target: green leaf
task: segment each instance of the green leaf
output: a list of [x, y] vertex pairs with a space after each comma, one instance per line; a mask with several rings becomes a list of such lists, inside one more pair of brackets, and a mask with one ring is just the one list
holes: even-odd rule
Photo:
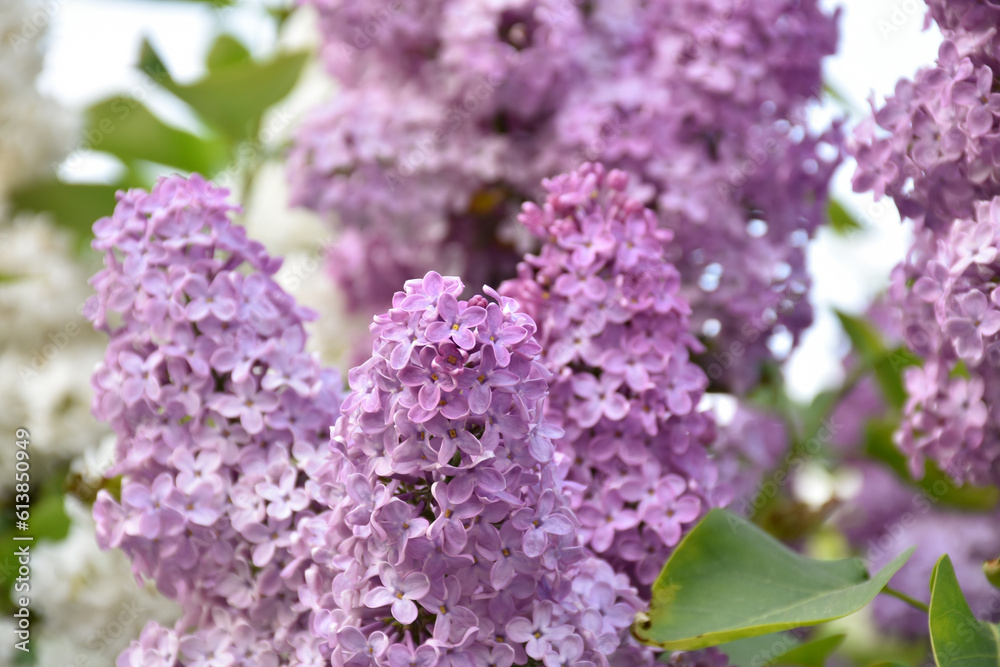
[[181, 84], [173, 80], [159, 56], [148, 40], [144, 40], [139, 60], [139, 67], [151, 74], [158, 83], [190, 106], [204, 119], [233, 143], [257, 136], [261, 117], [266, 110], [288, 95], [296, 83], [309, 55], [302, 52], [281, 54], [265, 62], [249, 60], [219, 64], [210, 70], [205, 77], [195, 83]]
[[920, 359], [904, 347], [894, 349], [886, 351], [884, 355], [875, 362], [873, 370], [877, 381], [883, 394], [889, 405], [897, 409], [902, 409], [907, 396], [902, 375], [903, 369], [918, 363]]
[[893, 434], [899, 425], [893, 420], [870, 420], [865, 427], [865, 454], [870, 458], [881, 462], [892, 470], [902, 479], [923, 491], [922, 500], [915, 502], [915, 508], [920, 508], [917, 502], [933, 505], [940, 504], [970, 511], [987, 511], [995, 507], [1000, 501], [1000, 490], [996, 487], [978, 487], [970, 485], [959, 486], [930, 460], [925, 460], [924, 473], [922, 479], [916, 480], [911, 476], [908, 462], [905, 456], [898, 450], [893, 442]]
[[148, 38], [144, 38], [140, 50], [139, 59], [137, 67], [156, 82], [166, 86], [166, 82], [172, 82], [172, 77], [164, 62], [150, 42]]
[[793, 551], [741, 517], [725, 510], [714, 509], [677, 546], [654, 585], [650, 612], [639, 617], [633, 627], [633, 633], [639, 641], [673, 650], [689, 650], [712, 646], [738, 639], [821, 623], [855, 613], [871, 601], [912, 553], [912, 548], [896, 558], [874, 577], [869, 577], [860, 559], [824, 561], [810, 559]]
[[801, 667], [825, 667], [827, 659], [843, 642], [846, 637], [843, 633], [811, 641], [796, 647], [781, 655], [771, 664], [778, 665], [785, 665]]
[[871, 369], [887, 402], [893, 407], [899, 409], [905, 402], [906, 394], [902, 379], [902, 370], [917, 363], [920, 359], [904, 348], [888, 349], [878, 329], [862, 318], [853, 316], [841, 311], [834, 311], [842, 327], [849, 338], [853, 348], [857, 353], [862, 364]]
[[845, 236], [864, 229], [866, 228], [854, 218], [841, 204], [836, 201], [831, 199], [828, 206], [828, 213], [829, 223], [832, 230], [839, 235]]
[[30, 517], [30, 534], [40, 541], [44, 540], [61, 541], [68, 535], [71, 521], [65, 511], [65, 504], [63, 483], [67, 474], [63, 469], [57, 474], [53, 475], [46, 483], [36, 499], [32, 502]]
[[867, 364], [873, 364], [883, 357], [886, 351], [881, 335], [876, 328], [862, 318], [851, 315], [838, 310], [834, 311], [843, 329], [849, 338], [854, 349], [858, 354], [863, 362]]
[[931, 598], [929, 616], [930, 638], [937, 667], [997, 667], [1000, 663], [1000, 626], [979, 621], [973, 614], [960, 588], [949, 557], [945, 555], [937, 562], [931, 576]]
[[228, 147], [221, 140], [201, 137], [165, 124], [143, 105], [134, 99], [126, 97], [114, 97], [95, 104], [86, 111], [86, 129], [84, 133], [88, 146], [92, 149], [112, 154], [127, 163], [137, 160], [143, 160], [191, 172], [210, 174], [226, 165], [228, 158]]
[[73, 232], [82, 240], [89, 241], [92, 237], [92, 225], [100, 218], [111, 215], [116, 204], [115, 193], [118, 188], [112, 185], [65, 183], [55, 180], [34, 183], [13, 193], [11, 198], [15, 209], [50, 213], [57, 223]]
[[730, 664], [739, 667], [766, 667], [784, 665], [793, 665], [801, 667], [824, 667], [828, 656], [840, 646], [847, 635], [839, 634], [803, 643], [790, 633], [777, 633], [747, 638], [724, 644], [717, 647], [728, 656]]
[[218, 37], [208, 53], [206, 64], [209, 70], [214, 70], [224, 66], [239, 63], [251, 59], [251, 55], [247, 48], [237, 39], [231, 35], [223, 34]]

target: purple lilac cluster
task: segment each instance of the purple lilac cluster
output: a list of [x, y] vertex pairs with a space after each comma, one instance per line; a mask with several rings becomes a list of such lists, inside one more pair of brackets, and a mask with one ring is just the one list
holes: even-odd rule
[[922, 367], [908, 369], [905, 379], [909, 397], [896, 443], [910, 458], [914, 474], [922, 474], [924, 457], [929, 457], [958, 481], [980, 484], [1000, 484], [1000, 385], [994, 371], [1000, 360], [1000, 294], [995, 293], [1000, 210], [1000, 96], [995, 72], [1000, 68], [1000, 40], [997, 36], [1000, 7], [979, 1], [946, 2], [931, 0], [928, 19], [936, 21], [944, 36], [936, 66], [922, 69], [913, 80], [900, 80], [895, 93], [857, 130], [854, 151], [859, 164], [854, 179], [854, 189], [892, 197], [902, 216], [915, 221], [915, 240], [904, 262], [895, 270], [889, 298], [900, 313], [905, 344], [926, 360]]
[[[595, 159], [635, 174], [634, 193], [657, 210], [661, 224], [675, 232], [671, 258], [680, 271], [684, 294], [693, 307], [693, 321], [714, 354], [740, 356], [740, 363], [720, 368], [718, 380], [740, 391], [754, 384], [756, 362], [771, 357], [767, 342], [776, 332], [796, 337], [811, 321], [803, 247], [825, 217], [827, 183], [839, 159], [840, 127], [818, 134], [808, 131], [803, 109], [821, 93], [821, 59], [836, 50], [836, 16], [823, 13], [815, 0], [655, 0], [648, 2], [541, 0], [439, 0], [424, 3], [300, 0], [319, 9], [325, 64], [343, 88], [302, 125], [289, 161], [293, 203], [336, 217], [346, 232], [345, 246], [332, 267], [356, 309], [380, 308], [389, 301], [391, 278], [444, 267], [477, 283], [510, 277], [528, 242], [513, 223], [519, 204], [538, 195], [539, 181]], [[354, 277], [370, 264], [387, 280], [361, 281]]]
[[88, 317], [110, 337], [106, 356], [93, 375], [95, 416], [110, 423], [118, 434], [117, 459], [109, 475], [122, 477], [120, 498], [101, 490], [93, 508], [101, 547], [119, 548], [131, 558], [135, 575], [152, 579], [162, 593], [180, 602], [184, 613], [173, 630], [151, 625], [117, 663], [124, 666], [236, 664], [274, 667], [308, 643], [310, 610], [299, 601], [299, 590], [307, 584], [305, 561], [296, 549], [300, 529], [327, 501], [331, 482], [324, 469], [330, 434], [343, 397], [340, 374], [323, 368], [305, 349], [305, 323], [313, 314], [297, 305], [272, 279], [281, 264], [229, 220], [236, 207], [226, 201], [227, 192], [193, 175], [189, 180], [177, 176], [161, 179], [150, 193], [137, 190], [119, 194], [114, 215], [96, 222], [94, 248], [105, 252], [105, 268], [91, 280], [98, 293], [88, 304]]
[[914, 220], [918, 226], [945, 235], [955, 218], [972, 218], [976, 202], [1000, 195], [1000, 134], [997, 130], [997, 118], [1000, 114], [1000, 95], [997, 91], [996, 72], [1000, 71], [1000, 38], [997, 33], [1000, 6], [980, 0], [928, 0], [929, 19], [934, 18], [945, 37], [935, 66], [921, 69], [912, 80], [902, 79], [880, 109], [873, 106], [873, 115], [856, 130], [853, 150], [859, 165], [853, 181], [856, 192], [873, 191], [877, 197], [892, 196], [902, 216]]
[[894, 272], [890, 295], [902, 310], [905, 339], [912, 350], [926, 360], [922, 367], [908, 368], [904, 375], [908, 398], [897, 444], [910, 459], [914, 475], [922, 475], [925, 456], [930, 458], [957, 480], [979, 484], [1000, 484], [1000, 418], [995, 409], [1000, 402], [1000, 293], [996, 285], [1000, 267], [1000, 197], [988, 202], [978, 202], [974, 218], [956, 220], [947, 233], [939, 235], [928, 229], [919, 230], [906, 260]]
[[697, 409], [709, 379], [690, 359], [690, 351], [699, 349], [699, 343], [689, 332], [689, 306], [679, 292], [680, 274], [663, 256], [672, 232], [658, 227], [655, 214], [627, 193], [627, 173], [588, 163], [576, 171], [544, 182], [549, 195], [542, 207], [527, 202], [519, 220], [544, 243], [538, 255], [528, 255], [518, 268], [519, 277], [502, 285], [502, 294], [515, 298], [538, 324], [542, 363], [551, 373], [547, 415], [566, 431], [556, 444], [563, 455], [567, 487], [585, 542], [646, 592], [683, 533], [711, 508], [727, 504], [727, 490], [717, 485], [718, 469], [707, 448], [716, 435], [711, 415]]
[[313, 629], [334, 645], [333, 664], [422, 665], [606, 665], [642, 603], [626, 578], [580, 545], [579, 520], [564, 492], [559, 457], [551, 439], [563, 435], [543, 411], [550, 373], [543, 364], [534, 321], [512, 300], [486, 288], [493, 301], [478, 295], [462, 301], [463, 282], [431, 272], [395, 294], [391, 311], [376, 317], [371, 329], [375, 337], [372, 358], [349, 373], [351, 388], [332, 438], [347, 493], [338, 504], [344, 514], [315, 518], [304, 544], [330, 560], [310, 584], [320, 608]]

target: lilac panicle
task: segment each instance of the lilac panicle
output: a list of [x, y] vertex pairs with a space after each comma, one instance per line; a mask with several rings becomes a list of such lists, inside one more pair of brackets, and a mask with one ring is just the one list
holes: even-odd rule
[[346, 491], [329, 512], [316, 516], [301, 547], [322, 556], [326, 567], [309, 569], [308, 584], [316, 609], [314, 630], [331, 645], [334, 665], [484, 665], [488, 664], [607, 665], [642, 604], [626, 578], [585, 548], [579, 538], [580, 521], [565, 496], [559, 458], [550, 440], [563, 432], [548, 421], [543, 407], [550, 373], [543, 364], [534, 321], [511, 300], [492, 292], [462, 301], [463, 282], [432, 272], [396, 293], [391, 310], [374, 318], [372, 357], [349, 374], [351, 389], [331, 441]]
[[632, 172], [637, 196], [657, 210], [661, 225], [675, 232], [670, 260], [677, 266], [696, 330], [703, 334], [711, 354], [726, 355], [741, 349], [742, 361], [712, 378], [740, 392], [755, 384], [758, 362], [772, 357], [766, 342], [776, 334], [796, 339], [811, 321], [803, 247], [825, 217], [828, 182], [839, 160], [840, 126], [815, 134], [807, 128], [805, 109], [822, 91], [821, 61], [837, 47], [836, 15], [824, 14], [816, 0], [656, 0], [648, 2], [537, 0], [491, 3], [468, 0], [436, 0], [415, 5], [390, 1], [377, 9], [362, 1], [301, 0], [318, 9], [323, 61], [341, 88], [300, 127], [290, 158], [292, 201], [337, 219], [346, 232], [343, 245], [331, 266], [354, 308], [363, 311], [388, 304], [396, 276], [419, 275], [432, 268], [466, 276], [473, 285], [510, 278], [521, 255], [532, 245], [513, 223], [521, 203], [541, 196], [540, 181], [593, 160]]
[[908, 396], [897, 444], [910, 459], [913, 475], [922, 476], [925, 458], [930, 458], [956, 480], [978, 484], [1000, 484], [1000, 422], [995, 409], [1000, 402], [1000, 384], [996, 371], [1000, 361], [1000, 299], [994, 278], [1000, 271], [1000, 197], [977, 204], [975, 218], [955, 220], [947, 234], [936, 234], [928, 229], [919, 231], [905, 261], [894, 270], [890, 296], [902, 314], [903, 336], [911, 350], [925, 359], [923, 366], [905, 369], [904, 380]]
[[310, 611], [297, 601], [305, 574], [300, 557], [293, 554], [299, 528], [325, 502], [329, 483], [321, 467], [328, 454], [329, 430], [339, 414], [342, 390], [339, 374], [323, 367], [305, 349], [305, 324], [314, 315], [298, 306], [272, 279], [280, 264], [229, 218], [238, 209], [226, 201], [227, 193], [196, 176], [162, 178], [149, 193], [137, 190], [119, 193], [114, 215], [96, 222], [94, 248], [105, 253], [105, 268], [91, 280], [98, 293], [87, 305], [88, 317], [110, 337], [106, 357], [93, 374], [95, 416], [110, 423], [118, 435], [117, 459], [109, 474], [122, 477], [120, 499], [102, 490], [94, 506], [99, 542], [103, 548], [119, 548], [131, 558], [135, 575], [155, 581], [159, 590], [180, 603], [184, 613], [173, 630], [150, 625], [119, 659], [118, 665], [235, 664], [275, 666], [308, 638]]
[[572, 507], [582, 524], [581, 532], [587, 545], [647, 592], [673, 547], [708, 509], [729, 503], [729, 491], [717, 483], [719, 470], [708, 449], [715, 438], [714, 420], [698, 406], [709, 379], [689, 358], [702, 347], [690, 332], [690, 306], [681, 294], [679, 272], [665, 259], [672, 232], [658, 227], [654, 213], [627, 194], [629, 177], [623, 172], [588, 163], [577, 170], [546, 181], [547, 196], [543, 205], [525, 204], [519, 221], [543, 242], [540, 253], [527, 256], [518, 269], [518, 278], [502, 284], [501, 293], [516, 300], [537, 323], [542, 361], [550, 373], [547, 415], [566, 432], [555, 444], [565, 471]]
[[921, 69], [912, 80], [899, 80], [895, 92], [856, 132], [852, 150], [858, 160], [854, 189], [892, 198], [903, 217], [914, 220], [916, 231], [912, 248], [894, 272], [889, 301], [897, 309], [905, 345], [925, 360], [922, 366], [907, 368], [904, 379], [908, 396], [904, 417], [896, 438], [915, 475], [922, 475], [926, 458], [933, 460], [956, 481], [983, 484], [1000, 484], [1000, 387], [995, 369], [1000, 362], [1000, 310], [995, 296], [1000, 210], [1000, 110], [997, 75], [1000, 70], [999, 6], [992, 2], [928, 0], [928, 21], [936, 21], [944, 37], [935, 65]]

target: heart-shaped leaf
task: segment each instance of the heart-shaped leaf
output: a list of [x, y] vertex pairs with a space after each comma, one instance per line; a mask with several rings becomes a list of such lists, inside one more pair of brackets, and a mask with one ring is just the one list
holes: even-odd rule
[[913, 548], [898, 556], [874, 577], [870, 577], [860, 559], [821, 561], [808, 558], [791, 550], [754, 525], [726, 510], [714, 509], [677, 546], [654, 585], [650, 612], [639, 617], [633, 627], [633, 633], [639, 641], [673, 650], [693, 650], [740, 639], [824, 622], [852, 614], [867, 605], [906, 561]]

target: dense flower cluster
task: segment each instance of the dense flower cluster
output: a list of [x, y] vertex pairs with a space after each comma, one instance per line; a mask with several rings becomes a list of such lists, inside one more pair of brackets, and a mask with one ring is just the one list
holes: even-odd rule
[[920, 70], [913, 81], [900, 80], [893, 97], [857, 130], [855, 190], [891, 195], [902, 215], [916, 222], [916, 236], [906, 259], [895, 271], [890, 298], [899, 311], [906, 345], [926, 360], [922, 367], [907, 370], [906, 387], [909, 395], [905, 417], [897, 439], [902, 450], [910, 457], [914, 473], [922, 474], [924, 457], [931, 457], [955, 479], [979, 484], [1000, 482], [1000, 422], [996, 416], [1000, 390], [994, 370], [1000, 359], [1000, 317], [995, 292], [997, 236], [1000, 214], [1000, 133], [997, 129], [1000, 103], [995, 72], [1000, 68], [1000, 42], [996, 30], [1000, 9], [993, 3], [931, 0], [929, 18], [936, 20], [944, 36], [936, 66]]
[[878, 196], [891, 195], [902, 216], [915, 220], [918, 225], [946, 234], [954, 219], [973, 217], [976, 201], [989, 199], [1000, 194], [1000, 134], [996, 130], [1000, 107], [1000, 95], [997, 91], [996, 73], [1000, 67], [1000, 39], [997, 35], [1000, 7], [977, 0], [949, 1], [929, 0], [930, 16], [936, 20], [946, 39], [941, 45], [936, 66], [921, 69], [913, 80], [901, 79], [897, 84], [895, 94], [857, 129], [854, 150], [859, 165], [853, 183], [856, 191], [872, 191]]
[[679, 272], [663, 258], [671, 232], [658, 228], [655, 214], [627, 194], [628, 176], [622, 171], [605, 172], [602, 166], [588, 163], [576, 171], [545, 181], [548, 196], [543, 207], [526, 203], [519, 219], [534, 235], [546, 240], [538, 255], [529, 255], [518, 267], [519, 277], [502, 285], [503, 294], [514, 297], [538, 324], [543, 363], [552, 373], [548, 415], [566, 430], [557, 447], [566, 457], [568, 488], [587, 544], [644, 589], [651, 584], [682, 533], [712, 507], [728, 503], [727, 490], [717, 487], [718, 470], [707, 449], [715, 436], [714, 421], [697, 408], [709, 379], [688, 357], [700, 345], [689, 333], [689, 306], [679, 292]]
[[305, 541], [328, 553], [330, 569], [317, 571], [311, 585], [323, 610], [317, 614], [313, 629], [336, 644], [333, 664], [422, 665], [479, 665], [496, 664], [607, 665], [641, 603], [626, 578], [579, 544], [579, 521], [562, 490], [560, 458], [551, 440], [563, 433], [549, 422], [543, 410], [549, 374], [542, 364], [535, 324], [514, 301], [487, 290], [495, 301], [479, 296], [459, 301], [464, 285], [458, 280], [432, 272], [396, 293], [391, 311], [375, 318], [373, 357], [350, 373], [351, 391], [332, 441], [341, 456], [346, 493], [343, 519], [335, 524], [317, 517]]
[[[526, 242], [512, 223], [519, 204], [537, 195], [539, 180], [596, 159], [636, 174], [635, 193], [658, 210], [662, 224], [676, 232], [671, 259], [679, 269], [696, 328], [703, 329], [711, 351], [729, 355], [737, 344], [742, 362], [725, 370], [726, 381], [741, 390], [754, 383], [756, 362], [771, 355], [766, 342], [776, 332], [796, 337], [810, 321], [803, 247], [825, 215], [826, 186], [839, 157], [839, 129], [814, 136], [807, 129], [802, 108], [821, 91], [820, 60], [836, 49], [835, 17], [822, 13], [814, 0], [656, 0], [651, 2], [524, 0], [487, 3], [457, 0], [421, 3], [303, 0], [319, 9], [324, 61], [344, 87], [301, 127], [289, 162], [293, 202], [334, 216], [351, 232], [333, 267], [356, 309], [387, 303], [392, 277], [436, 267], [459, 273], [476, 283], [510, 277]], [[359, 261], [378, 267], [375, 281], [355, 279]]]
[[281, 264], [228, 219], [235, 207], [226, 202], [226, 192], [196, 177], [162, 179], [151, 192], [121, 192], [114, 215], [96, 223], [94, 248], [105, 251], [105, 268], [91, 280], [99, 294], [88, 303], [88, 316], [111, 337], [105, 358], [93, 376], [95, 415], [111, 424], [118, 436], [117, 460], [108, 475], [122, 475], [120, 500], [102, 490], [93, 508], [101, 547], [119, 547], [131, 558], [136, 575], [153, 579], [161, 592], [177, 600], [185, 611], [174, 630], [150, 626], [119, 660], [120, 665], [230, 664], [277, 665], [280, 656], [296, 652], [309, 632], [309, 609], [299, 603], [299, 589], [306, 584], [305, 560], [294, 552], [298, 527], [326, 504], [329, 484], [321, 465], [328, 457], [329, 431], [339, 413], [341, 382], [337, 373], [323, 368], [303, 349], [309, 312], [298, 307], [271, 279]]
[[925, 359], [923, 366], [906, 369], [905, 381], [908, 394], [905, 418], [897, 440], [903, 452], [910, 456], [914, 474], [922, 474], [924, 457], [932, 458], [955, 479], [980, 484], [1000, 484], [1000, 417], [995, 408], [1000, 402], [1000, 378], [996, 372], [1000, 362], [1000, 292], [996, 288], [996, 276], [1000, 274], [1000, 197], [988, 202], [978, 202], [975, 218], [955, 221], [948, 233], [939, 236], [928, 230], [919, 231], [906, 261], [895, 270], [891, 294], [903, 313], [904, 336], [911, 349]]
[[106, 251], [106, 267], [93, 280], [98, 292], [87, 313], [111, 339], [106, 357], [94, 376], [94, 411], [119, 433], [117, 462], [109, 474], [123, 476], [120, 500], [102, 490], [94, 509], [101, 546], [122, 548], [136, 571], [180, 603], [184, 614], [173, 629], [150, 624], [119, 660], [120, 665], [230, 664], [253, 665], [476, 665], [487, 664], [606, 665], [626, 654], [651, 665], [654, 653], [621, 640], [642, 602], [626, 577], [581, 544], [578, 520], [564, 491], [564, 461], [550, 440], [563, 434], [544, 414], [549, 374], [541, 362], [534, 322], [508, 297], [459, 299], [464, 284], [436, 273], [406, 283], [389, 312], [375, 318], [373, 357], [350, 373], [351, 393], [341, 402], [338, 377], [304, 352], [306, 313], [271, 278], [280, 264], [230, 222], [226, 193], [196, 177], [162, 179], [151, 193], [124, 192], [114, 215], [95, 225], [95, 247]]

